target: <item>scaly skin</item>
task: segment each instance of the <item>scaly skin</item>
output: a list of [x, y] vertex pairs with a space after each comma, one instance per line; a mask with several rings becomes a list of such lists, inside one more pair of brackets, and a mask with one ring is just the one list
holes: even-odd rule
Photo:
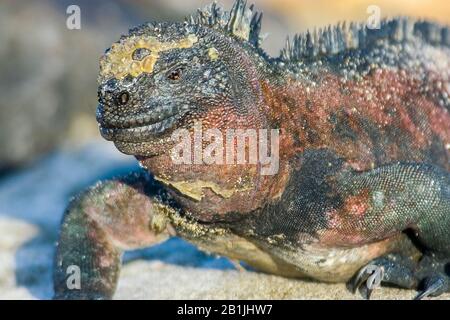
[[[259, 47], [260, 16], [256, 14], [251, 21], [251, 11], [239, 0], [228, 15], [213, 6], [184, 23], [148, 24], [132, 30], [110, 49], [101, 59], [98, 118], [102, 135], [115, 143], [119, 151], [136, 156], [145, 170], [129, 177], [100, 183], [77, 198], [69, 207], [64, 217], [55, 265], [55, 298], [112, 298], [115, 289], [123, 250], [152, 245], [172, 235], [178, 235], [208, 251], [244, 261], [262, 271], [289, 277], [306, 277], [329, 282], [354, 281], [356, 289], [369, 280], [368, 263], [384, 269], [383, 282], [421, 290], [420, 298], [449, 291], [450, 230], [450, 29], [429, 23], [399, 19], [383, 22], [380, 30], [369, 30], [363, 26], [351, 25], [297, 37], [283, 51], [279, 58], [270, 58]], [[192, 133], [200, 121], [203, 129], [215, 129], [224, 134], [227, 129], [280, 129], [278, 171], [272, 175], [264, 175], [260, 164], [176, 164], [170, 152], [176, 144], [171, 135], [179, 128]], [[66, 284], [66, 270], [73, 264], [81, 269], [81, 290], [70, 290]], [[369, 297], [372, 288], [368, 284], [365, 292]]]

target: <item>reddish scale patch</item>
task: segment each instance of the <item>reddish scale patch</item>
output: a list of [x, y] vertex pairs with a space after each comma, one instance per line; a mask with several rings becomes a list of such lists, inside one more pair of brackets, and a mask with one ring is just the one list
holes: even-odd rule
[[370, 208], [371, 196], [369, 189], [365, 189], [355, 195], [352, 195], [346, 198], [341, 208], [328, 210], [325, 214], [328, 221], [328, 228], [322, 232], [319, 231], [320, 243], [324, 245], [339, 246], [349, 246], [365, 244], [373, 240], [372, 236], [366, 232], [364, 228], [366, 215]]
[[[351, 196], [345, 199], [344, 210], [344, 211], [347, 215], [361, 217], [364, 215], [369, 208], [370, 195], [369, 190], [363, 190], [362, 192], [357, 195]], [[354, 217], [351, 218], [354, 219]]]
[[433, 132], [437, 134], [445, 144], [448, 144], [450, 140], [450, 128], [449, 121], [450, 117], [448, 109], [442, 108], [434, 108], [434, 105], [429, 102], [423, 107], [427, 113], [428, 118]]
[[[335, 74], [325, 72], [316, 86], [310, 86], [306, 83], [290, 81], [283, 87], [276, 87], [265, 84], [263, 92], [267, 103], [271, 106], [270, 119], [273, 123], [279, 123], [286, 133], [282, 138], [281, 145], [287, 148], [282, 151], [288, 158], [307, 149], [326, 148], [341, 156], [356, 170], [367, 170], [380, 165], [400, 160], [409, 161], [428, 161], [445, 167], [450, 170], [449, 160], [450, 156], [448, 151], [439, 158], [425, 159], [432, 145], [441, 145], [441, 149], [450, 143], [450, 116], [448, 111], [423, 94], [424, 83], [411, 76], [404, 71], [383, 70], [379, 69], [369, 74], [360, 81], [344, 81]], [[340, 136], [336, 129], [337, 123], [348, 129], [354, 137]], [[440, 141], [433, 141], [437, 135]]]

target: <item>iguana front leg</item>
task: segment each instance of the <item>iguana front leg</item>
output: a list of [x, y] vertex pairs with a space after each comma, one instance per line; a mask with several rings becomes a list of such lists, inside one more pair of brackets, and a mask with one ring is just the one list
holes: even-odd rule
[[[55, 299], [110, 299], [115, 291], [120, 269], [122, 252], [126, 250], [139, 248], [155, 244], [169, 237], [171, 228], [164, 213], [165, 207], [162, 203], [157, 187], [146, 173], [131, 175], [123, 179], [112, 180], [100, 183], [85, 192], [72, 201], [65, 214], [63, 220], [55, 259], [54, 278]], [[72, 282], [71, 276], [79, 270], [80, 282]]]

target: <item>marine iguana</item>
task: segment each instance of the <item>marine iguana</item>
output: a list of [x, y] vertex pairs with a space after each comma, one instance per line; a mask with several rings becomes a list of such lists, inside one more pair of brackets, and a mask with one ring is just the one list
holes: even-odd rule
[[[214, 3], [182, 22], [145, 24], [131, 30], [105, 53], [100, 62], [97, 118], [102, 136], [112, 141], [121, 152], [136, 156], [143, 169], [126, 177], [100, 182], [74, 199], [64, 214], [56, 255], [54, 278], [55, 298], [112, 298], [116, 288], [123, 251], [152, 245], [177, 234], [206, 251], [243, 261], [260, 271], [295, 278], [305, 277], [327, 282], [347, 282], [370, 298], [373, 270], [382, 270], [382, 283], [420, 290], [417, 298], [438, 295], [450, 290], [450, 98], [450, 28], [429, 22], [403, 18], [383, 20], [379, 29], [370, 29], [361, 23], [342, 24], [295, 36], [275, 59], [261, 49], [261, 14], [237, 0], [229, 12]], [[207, 129], [279, 129], [279, 165], [276, 174], [263, 175], [261, 163], [227, 164], [174, 163], [170, 153], [175, 144], [172, 135], [177, 128], [191, 132], [198, 121]], [[81, 288], [73, 290], [67, 287], [67, 270], [73, 264], [81, 269]]]

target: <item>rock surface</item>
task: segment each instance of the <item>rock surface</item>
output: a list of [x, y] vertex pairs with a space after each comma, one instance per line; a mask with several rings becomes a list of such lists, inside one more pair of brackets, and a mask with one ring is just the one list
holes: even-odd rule
[[[109, 144], [97, 142], [75, 151], [60, 151], [44, 159], [28, 170], [5, 177], [0, 182], [0, 299], [50, 299], [53, 293], [51, 279], [52, 259], [61, 216], [70, 197], [97, 180], [110, 177], [130, 171], [138, 167], [131, 157], [122, 156]], [[227, 259], [214, 257], [201, 252], [181, 239], [174, 238], [164, 243], [148, 249], [130, 252], [125, 255], [123, 268], [115, 298], [120, 299], [359, 299], [358, 295], [351, 294], [343, 284], [327, 284], [282, 278], [250, 271], [237, 271]], [[373, 293], [374, 299], [411, 299], [415, 292], [400, 289], [382, 288]], [[450, 295], [446, 294], [442, 299], [450, 299]]]

